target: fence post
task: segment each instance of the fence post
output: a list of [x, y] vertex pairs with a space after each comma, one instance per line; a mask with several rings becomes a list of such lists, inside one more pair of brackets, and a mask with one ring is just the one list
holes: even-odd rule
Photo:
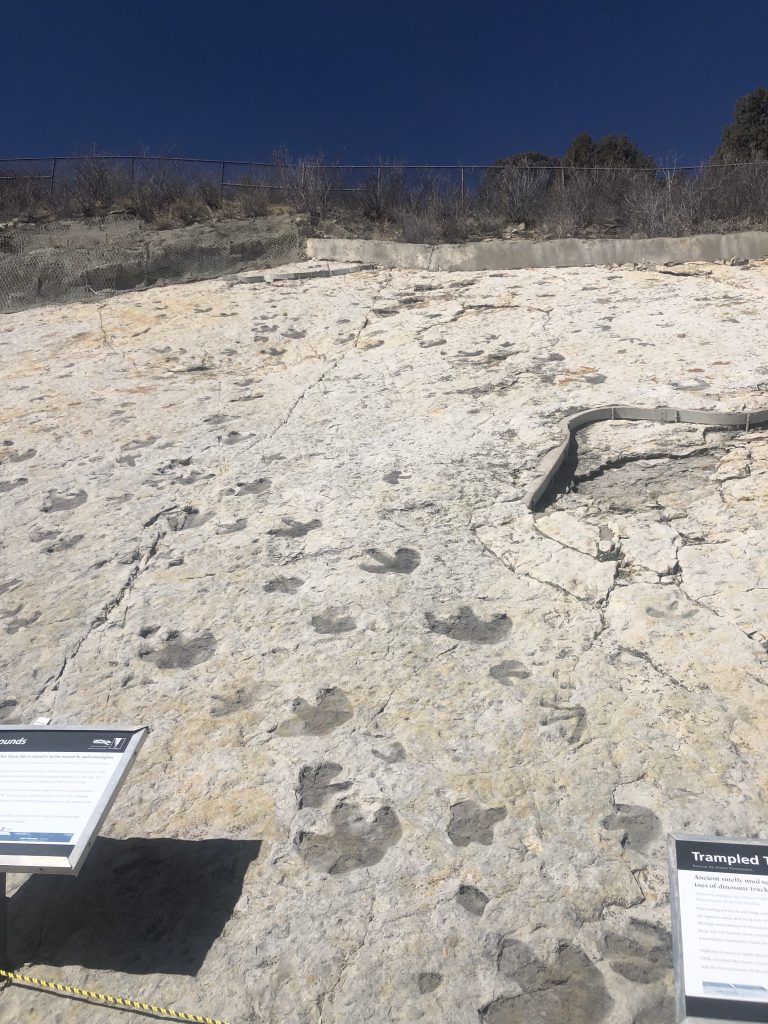
[[381, 186], [381, 175], [382, 169], [380, 164], [377, 168], [377, 183], [376, 192], [377, 206], [380, 202]]
[[460, 170], [461, 192], [461, 205], [463, 210], [465, 202], [465, 184], [464, 167], [462, 166]]
[[134, 184], [135, 176], [135, 156], [132, 156], [130, 166], [130, 182], [132, 186]]
[[50, 197], [53, 198], [54, 192], [55, 177], [57, 164], [57, 159], [58, 158], [54, 157], [52, 163], [51, 177], [50, 192]]
[[225, 163], [226, 162], [222, 161], [221, 169], [220, 184], [220, 200], [223, 201], [224, 184], [225, 174]]

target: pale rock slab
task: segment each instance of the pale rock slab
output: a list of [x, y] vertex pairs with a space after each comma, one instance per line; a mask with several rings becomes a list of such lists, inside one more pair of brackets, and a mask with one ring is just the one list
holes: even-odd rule
[[678, 550], [680, 539], [675, 529], [666, 523], [625, 520], [614, 523], [614, 530], [620, 538], [620, 549], [629, 564], [650, 570], [660, 576], [675, 572], [678, 560]]
[[[615, 562], [600, 561], [596, 558], [542, 535], [531, 517], [525, 517], [501, 528], [482, 528], [477, 531], [478, 540], [516, 573], [527, 576], [536, 581], [554, 586], [579, 599], [593, 603], [605, 598], [613, 582], [616, 569]], [[596, 551], [598, 538], [594, 537]]]
[[[562, 416], [606, 402], [736, 409], [752, 407], [765, 387], [768, 274], [755, 266], [681, 276], [624, 267], [451, 274], [393, 270], [268, 283], [238, 279], [151, 289], [88, 305], [39, 308], [0, 319], [0, 566], [0, 715], [5, 722], [148, 724], [152, 733], [79, 880], [12, 877], [11, 954], [35, 975], [244, 1024], [523, 1020], [557, 1024], [672, 1024], [666, 832], [755, 834], [768, 814], [763, 587], [768, 469], [766, 432], [722, 433], [684, 425], [602, 423], [579, 433], [571, 474], [534, 518], [520, 504], [541, 457], [557, 443]], [[107, 1010], [11, 987], [0, 993], [2, 1019], [58, 1024], [103, 1024]]]

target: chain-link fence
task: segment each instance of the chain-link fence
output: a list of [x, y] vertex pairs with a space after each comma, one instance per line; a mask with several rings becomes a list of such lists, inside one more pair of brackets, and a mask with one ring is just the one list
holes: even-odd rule
[[628, 187], [635, 182], [665, 184], [672, 179], [689, 180], [724, 169], [731, 175], [734, 167], [757, 166], [768, 169], [768, 161], [744, 164], [578, 166], [527, 159], [527, 155], [491, 164], [409, 164], [399, 161], [382, 161], [365, 164], [344, 164], [325, 158], [322, 154], [294, 159], [285, 151], [277, 151], [270, 162], [255, 162], [138, 155], [116, 155], [96, 153], [65, 157], [0, 158], [0, 211], [4, 196], [74, 202], [84, 210], [94, 205], [107, 206], [127, 196], [139, 201], [144, 193], [154, 193], [157, 202], [168, 201], [185, 191], [192, 191], [211, 201], [224, 201], [250, 192], [277, 193], [300, 200], [317, 191], [336, 195], [372, 192], [380, 195], [396, 184], [408, 191], [417, 191], [434, 182], [466, 199], [499, 182], [517, 182], [521, 188], [534, 191], [583, 176]]
[[237, 195], [239, 190], [293, 193], [324, 187], [335, 193], [363, 192], [397, 172], [407, 187], [415, 188], [422, 180], [438, 178], [467, 194], [478, 186], [489, 171], [494, 174], [497, 165], [412, 165], [399, 162], [383, 162], [368, 164], [341, 164], [319, 156], [291, 160], [288, 155], [278, 153], [272, 162], [254, 162], [132, 155], [91, 154], [68, 157], [0, 158], [0, 190], [26, 192], [40, 199], [68, 196], [86, 206], [95, 201], [105, 204], [146, 188], [171, 192], [183, 187], [199, 189], [201, 194], [222, 199]]
[[587, 236], [598, 231], [628, 235], [679, 234], [763, 226], [768, 222], [768, 161], [708, 163], [697, 166], [581, 166], [562, 162], [550, 165], [527, 154], [491, 165], [409, 165], [404, 163], [340, 164], [318, 155], [294, 160], [281, 151], [269, 163], [183, 158], [91, 154], [75, 157], [0, 159], [0, 218], [10, 218], [29, 210], [37, 220], [46, 215], [79, 217], [122, 210], [163, 227], [196, 222], [222, 210], [233, 216], [254, 217], [280, 205], [309, 215], [315, 224], [331, 214], [368, 223], [395, 222], [404, 241], [459, 240], [469, 232], [492, 234], [518, 222], [544, 236]]
[[105, 298], [117, 291], [156, 284], [200, 280], [247, 268], [277, 266], [303, 257], [303, 244], [297, 227], [287, 222], [271, 232], [258, 231], [248, 224], [222, 225], [214, 229], [203, 227], [146, 236], [140, 232], [128, 232], [113, 244], [98, 244], [87, 247], [45, 245], [33, 240], [31, 233], [21, 232], [17, 251], [0, 253], [0, 311], [11, 312], [37, 305], [68, 301], [88, 301]]

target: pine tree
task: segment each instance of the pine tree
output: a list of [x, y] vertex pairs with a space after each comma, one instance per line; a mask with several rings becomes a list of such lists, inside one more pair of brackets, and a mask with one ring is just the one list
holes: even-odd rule
[[732, 123], [724, 128], [721, 142], [716, 155], [717, 160], [740, 162], [768, 159], [768, 90], [760, 88], [738, 99], [735, 105]]

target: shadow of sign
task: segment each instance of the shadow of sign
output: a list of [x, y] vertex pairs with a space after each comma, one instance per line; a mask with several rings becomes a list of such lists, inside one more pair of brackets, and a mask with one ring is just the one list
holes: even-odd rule
[[56, 966], [77, 965], [88, 968], [140, 974], [162, 973], [196, 975], [211, 947], [229, 921], [240, 896], [248, 867], [258, 856], [262, 842], [219, 839], [196, 841], [139, 838], [122, 840], [98, 838], [79, 877], [32, 876], [11, 899], [9, 911], [9, 951], [12, 963], [30, 963]]

